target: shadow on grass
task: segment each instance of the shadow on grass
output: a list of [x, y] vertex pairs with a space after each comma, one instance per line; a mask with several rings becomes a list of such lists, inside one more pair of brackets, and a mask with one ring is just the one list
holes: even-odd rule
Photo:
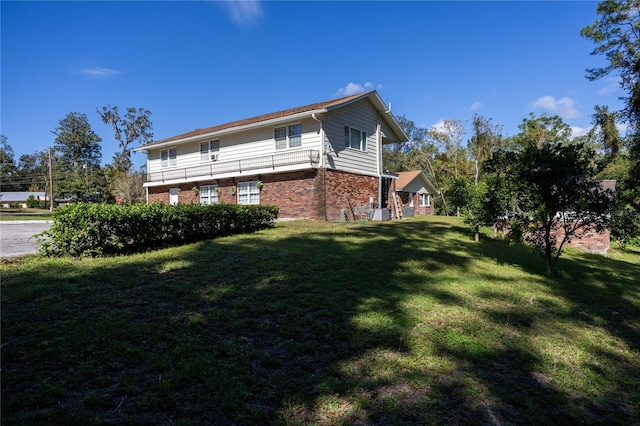
[[[475, 268], [475, 260], [490, 257], [498, 264], [518, 265], [531, 283], [547, 285], [574, 305], [566, 315], [579, 321], [601, 313], [578, 291], [572, 292], [569, 280], [546, 280], [521, 251], [491, 240], [477, 244], [462, 238], [452, 224], [433, 220], [358, 226], [314, 225], [298, 230], [272, 230], [121, 259], [75, 262], [54, 260], [9, 272], [3, 282], [2, 385], [3, 424], [367, 424], [500, 423], [535, 424], [556, 422], [629, 423], [637, 412], [595, 395], [569, 395], [539, 370], [544, 359], [528, 330], [544, 312], [544, 306], [515, 314], [494, 305], [479, 310], [460, 287]], [[621, 278], [607, 284], [620, 287], [611, 294], [605, 288], [595, 296], [615, 304], [624, 315], [638, 313], [638, 303], [628, 301], [629, 284]], [[594, 287], [607, 276], [589, 277], [590, 265], [569, 259], [573, 272]], [[604, 371], [636, 375], [638, 370], [620, 359]], [[490, 317], [491, 323], [481, 325], [460, 317], [462, 310]], [[632, 322], [622, 338], [631, 345], [637, 344], [637, 321]], [[502, 292], [486, 290], [483, 299], [509, 298]], [[499, 280], [500, 272], [477, 274], [479, 280]], [[602, 348], [605, 357], [615, 356]]]

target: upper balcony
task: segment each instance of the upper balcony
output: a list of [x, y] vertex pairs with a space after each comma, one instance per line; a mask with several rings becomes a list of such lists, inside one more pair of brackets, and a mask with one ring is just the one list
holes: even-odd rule
[[268, 171], [276, 172], [280, 169], [288, 166], [305, 165], [312, 168], [318, 166], [320, 161], [320, 152], [317, 150], [299, 150], [301, 151], [286, 152], [260, 157], [247, 158], [230, 161], [216, 161], [206, 164], [183, 168], [175, 168], [147, 173], [146, 183], [153, 183], [187, 181], [208, 178], [218, 178], [230, 176], [235, 176], [247, 172], [256, 172], [265, 173]]

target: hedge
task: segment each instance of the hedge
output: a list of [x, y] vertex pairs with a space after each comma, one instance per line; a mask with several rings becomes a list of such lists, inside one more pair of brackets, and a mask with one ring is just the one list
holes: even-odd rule
[[46, 256], [92, 256], [125, 254], [139, 252], [214, 238], [227, 235], [251, 232], [272, 226], [278, 214], [278, 207], [269, 205], [252, 205], [218, 204], [211, 205], [181, 204], [170, 206], [159, 203], [151, 204], [116, 204], [74, 203], [55, 209], [53, 213], [53, 224], [50, 229], [36, 236], [40, 253]]

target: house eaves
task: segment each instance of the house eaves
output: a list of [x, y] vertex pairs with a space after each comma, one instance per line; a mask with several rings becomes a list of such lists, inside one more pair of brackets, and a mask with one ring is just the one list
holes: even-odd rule
[[376, 108], [400, 139], [408, 140], [408, 138], [395, 119], [387, 109], [375, 90], [345, 97], [271, 113], [201, 129], [197, 129], [180, 135], [157, 141], [135, 148], [134, 151], [142, 151], [154, 148], [161, 148], [201, 140], [213, 138], [261, 127], [270, 126], [310, 116], [314, 114], [322, 114], [348, 105], [369, 97]]
[[396, 182], [396, 191], [400, 192], [404, 192], [405, 188], [409, 186], [418, 179], [423, 183], [432, 194], [439, 194], [439, 191], [437, 189], [430, 181], [423, 171], [420, 170], [401, 172], [398, 173], [398, 179]]

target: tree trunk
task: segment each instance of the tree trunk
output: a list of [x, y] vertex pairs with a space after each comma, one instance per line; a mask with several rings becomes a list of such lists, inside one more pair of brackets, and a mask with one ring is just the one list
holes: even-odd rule
[[475, 232], [475, 236], [474, 238], [475, 242], [479, 242], [480, 238], [479, 237], [479, 232], [477, 231]]
[[477, 187], [478, 184], [479, 172], [479, 162], [477, 159], [474, 161], [475, 169], [474, 183]]
[[549, 252], [545, 257], [546, 258], [547, 276], [550, 277], [553, 275], [553, 261], [552, 256]]

